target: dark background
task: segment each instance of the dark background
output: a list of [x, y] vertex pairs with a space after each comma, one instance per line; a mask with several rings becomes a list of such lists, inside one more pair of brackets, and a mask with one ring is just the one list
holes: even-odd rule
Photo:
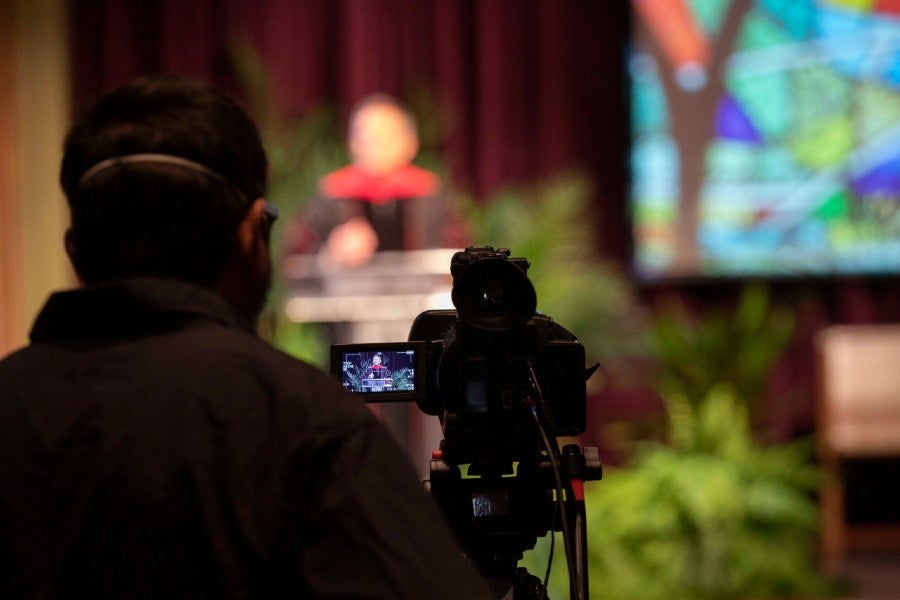
[[[453, 182], [483, 198], [510, 184], [534, 181], [574, 167], [590, 175], [594, 183], [599, 253], [627, 272], [631, 244], [627, 211], [627, 88], [623, 65], [629, 37], [630, 10], [625, 0], [172, 0], [155, 2], [84, 0], [69, 2], [75, 106], [95, 94], [144, 72], [173, 71], [209, 79], [241, 97], [242, 90], [233, 60], [234, 43], [248, 43], [260, 55], [272, 83], [271, 96], [280, 113], [299, 117], [324, 102], [345, 113], [358, 100], [374, 90], [401, 96], [412, 86], [424, 86], [449, 113], [445, 117], [451, 128], [439, 151], [451, 170]], [[774, 300], [794, 306], [798, 321], [794, 339], [772, 376], [779, 403], [769, 407], [776, 436], [789, 437], [814, 430], [813, 337], [820, 328], [835, 323], [880, 323], [900, 321], [900, 285], [897, 278], [770, 280]], [[696, 280], [650, 285], [634, 282], [639, 300], [651, 306], [673, 295], [698, 312], [734, 303], [743, 281]], [[615, 397], [621, 415], [647, 405], [646, 398]]]

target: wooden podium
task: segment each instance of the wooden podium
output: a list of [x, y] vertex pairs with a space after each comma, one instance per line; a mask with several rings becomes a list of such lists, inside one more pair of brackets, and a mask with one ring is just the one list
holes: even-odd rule
[[[281, 265], [281, 274], [285, 284], [284, 313], [290, 321], [326, 324], [332, 343], [344, 344], [406, 341], [414, 319], [423, 311], [435, 309], [452, 309], [450, 264], [453, 254], [460, 249], [434, 249], [413, 251], [377, 253], [367, 265], [355, 268], [341, 267], [331, 264], [321, 255], [291, 255]], [[437, 448], [442, 435], [437, 417], [425, 415], [413, 404], [368, 405], [382, 419], [409, 454], [419, 474], [427, 476], [431, 451]]]

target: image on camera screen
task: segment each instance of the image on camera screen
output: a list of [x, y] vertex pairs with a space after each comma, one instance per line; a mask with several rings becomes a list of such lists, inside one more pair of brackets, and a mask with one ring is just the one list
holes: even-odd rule
[[344, 387], [353, 393], [376, 394], [415, 391], [415, 371], [416, 357], [414, 349], [389, 350], [372, 349], [374, 350], [348, 350], [341, 353], [341, 380]]

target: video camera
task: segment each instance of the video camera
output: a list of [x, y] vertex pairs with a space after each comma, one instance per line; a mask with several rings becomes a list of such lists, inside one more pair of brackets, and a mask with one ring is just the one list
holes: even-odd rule
[[440, 417], [444, 438], [432, 458], [428, 487], [468, 554], [488, 578], [511, 581], [515, 587], [524, 575], [515, 565], [547, 530], [574, 531], [579, 538], [566, 546], [571, 578], [578, 578], [572, 589], [584, 588], [573, 597], [587, 597], [582, 493], [578, 482], [601, 478], [596, 450], [570, 445], [560, 451], [553, 437], [576, 436], [584, 432], [586, 417], [586, 381], [597, 367], [585, 368], [585, 350], [576, 337], [549, 317], [536, 312], [536, 293], [526, 273], [530, 265], [526, 258], [511, 258], [508, 248], [471, 247], [452, 256], [450, 271], [453, 279], [452, 300], [456, 310], [431, 310], [421, 313], [413, 323], [407, 342], [332, 345], [331, 369], [348, 390], [362, 394], [367, 402], [415, 401], [422, 412]]

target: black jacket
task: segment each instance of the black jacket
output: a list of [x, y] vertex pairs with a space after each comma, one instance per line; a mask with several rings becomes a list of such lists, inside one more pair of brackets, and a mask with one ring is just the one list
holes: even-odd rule
[[180, 598], [272, 597], [349, 598], [473, 598], [488, 597], [394, 440], [358, 399], [345, 393], [331, 377], [280, 352], [237, 326], [222, 298], [202, 288], [169, 280], [136, 279], [52, 295], [33, 327], [30, 345], [0, 361], [0, 597]]

